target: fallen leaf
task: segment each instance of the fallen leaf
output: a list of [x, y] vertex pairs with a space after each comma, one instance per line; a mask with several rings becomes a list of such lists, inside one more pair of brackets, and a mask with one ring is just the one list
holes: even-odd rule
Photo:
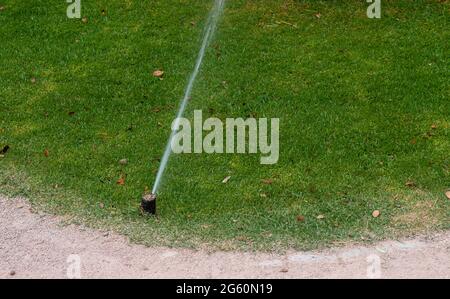
[[414, 145], [418, 142], [417, 141], [415, 138], [411, 140], [410, 143], [410, 144]]
[[262, 179], [261, 182], [265, 184], [269, 185], [273, 183], [273, 179]]
[[316, 18], [320, 19], [321, 18], [321, 14], [320, 13], [316, 13], [315, 16]]
[[49, 157], [49, 153], [48, 149], [45, 149], [44, 152], [43, 151], [45, 157]]
[[450, 190], [449, 190], [445, 192], [446, 197], [449, 199], [450, 199]]
[[156, 70], [153, 72], [153, 76], [158, 78], [162, 78], [164, 75], [164, 71], [160, 70]]
[[412, 188], [417, 186], [416, 185], [414, 181], [408, 181], [405, 183], [405, 186]]
[[38, 80], [34, 77], [33, 76], [30, 80], [32, 84], [35, 84], [37, 81]]
[[194, 21], [192, 21], [190, 22], [191, 26], [195, 26], [196, 24], [196, 22]]
[[325, 218], [325, 216], [323, 215], [318, 215], [317, 218], [318, 219], [320, 220]]
[[265, 198], [268, 196], [264, 193], [260, 193], [260, 197]]
[[67, 114], [70, 116], [76, 115], [75, 114], [75, 112], [71, 111]]
[[5, 6], [0, 6], [0, 11], [1, 11], [5, 10]]
[[87, 17], [83, 17], [82, 20], [83, 23], [86, 24], [88, 23], [88, 18]]
[[99, 203], [99, 206], [102, 210], [104, 208], [104, 204], [103, 203]]
[[378, 218], [380, 215], [381, 214], [379, 210], [374, 210], [376, 211], [373, 211], [372, 215], [374, 218]]
[[222, 183], [226, 184], [231, 178], [231, 176], [228, 176], [224, 179], [223, 179]]
[[437, 125], [436, 124], [432, 124], [431, 127], [431, 129], [437, 129]]
[[305, 221], [305, 217], [301, 215], [299, 215], [296, 217], [298, 223], [299, 222], [304, 222]]
[[125, 179], [122, 175], [117, 181], [116, 183], [119, 185], [123, 186], [124, 184], [125, 186]]
[[121, 159], [119, 162], [120, 165], [127, 165], [128, 163], [128, 159]]
[[1, 151], [0, 150], [0, 154], [4, 155], [5, 154], [7, 153], [10, 148], [10, 146], [9, 145], [5, 145]]

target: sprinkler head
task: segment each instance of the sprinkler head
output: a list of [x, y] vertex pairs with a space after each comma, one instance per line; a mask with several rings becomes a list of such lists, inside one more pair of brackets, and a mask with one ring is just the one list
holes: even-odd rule
[[146, 194], [142, 197], [141, 204], [141, 211], [148, 214], [155, 215], [156, 213], [156, 201], [157, 197], [156, 194], [150, 193], [151, 194]]

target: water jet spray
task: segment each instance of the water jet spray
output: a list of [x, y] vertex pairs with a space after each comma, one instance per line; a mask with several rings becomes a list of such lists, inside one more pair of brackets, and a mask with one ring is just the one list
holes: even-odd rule
[[[201, 46], [194, 69], [191, 75], [178, 111], [176, 119], [180, 119], [183, 115], [192, 92], [193, 87], [203, 61], [206, 50], [212, 39], [216, 29], [218, 21], [223, 11], [225, 0], [214, 0], [214, 5], [209, 14], [207, 23], [206, 24], [203, 38]], [[169, 138], [161, 161], [153, 188], [151, 193], [143, 196], [141, 202], [141, 209], [145, 212], [151, 214], [156, 214], [156, 202], [158, 190], [171, 153], [171, 145], [178, 126], [176, 123], [172, 130]]]

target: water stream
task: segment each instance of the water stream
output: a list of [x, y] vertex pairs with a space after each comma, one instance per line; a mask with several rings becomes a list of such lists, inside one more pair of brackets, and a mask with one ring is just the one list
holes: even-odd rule
[[[176, 117], [177, 121], [182, 117], [189, 101], [193, 88], [204, 58], [206, 50], [210, 43], [213, 37], [217, 27], [218, 21], [224, 9], [225, 0], [214, 0], [214, 5], [209, 14], [205, 29], [203, 38], [194, 69], [191, 75], [186, 88]], [[161, 161], [152, 191], [153, 194], [157, 194], [160, 186], [163, 175], [172, 152], [171, 144], [176, 133], [176, 129], [178, 128], [178, 123], [175, 123], [174, 130], [172, 130], [170, 135], [163, 155]]]

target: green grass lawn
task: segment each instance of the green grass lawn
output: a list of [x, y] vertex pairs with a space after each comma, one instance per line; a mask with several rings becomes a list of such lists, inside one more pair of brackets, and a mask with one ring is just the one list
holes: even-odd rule
[[[0, 194], [28, 197], [36, 207], [67, 216], [68, 220], [118, 231], [143, 244], [231, 249], [279, 250], [289, 248], [306, 249], [348, 242], [370, 241], [450, 228], [450, 201], [443, 195], [450, 186], [449, 1], [382, 0], [382, 19], [376, 20], [366, 18], [366, 1], [229, 0], [214, 41], [208, 51], [186, 115], [192, 117], [194, 109], [202, 109], [205, 117], [280, 117], [280, 159], [277, 165], [259, 165], [259, 155], [176, 155], [171, 158], [160, 193], [158, 218], [144, 217], [137, 211], [142, 193], [152, 186], [178, 104], [195, 61], [206, 17], [212, 2], [193, 0], [120, 1], [116, 0], [82, 1], [82, 14], [88, 22], [67, 19], [65, 0], [0, 0], [0, 143], [0, 150], [7, 144], [11, 148], [0, 159]], [[151, 76], [155, 69], [165, 70], [164, 81]], [[371, 217], [374, 210], [382, 212], [380, 218]], [[117, 162], [124, 158], [130, 161], [126, 166]], [[115, 183], [121, 177], [125, 178], [125, 185]], [[228, 176], [232, 178], [225, 185], [221, 181]]]

